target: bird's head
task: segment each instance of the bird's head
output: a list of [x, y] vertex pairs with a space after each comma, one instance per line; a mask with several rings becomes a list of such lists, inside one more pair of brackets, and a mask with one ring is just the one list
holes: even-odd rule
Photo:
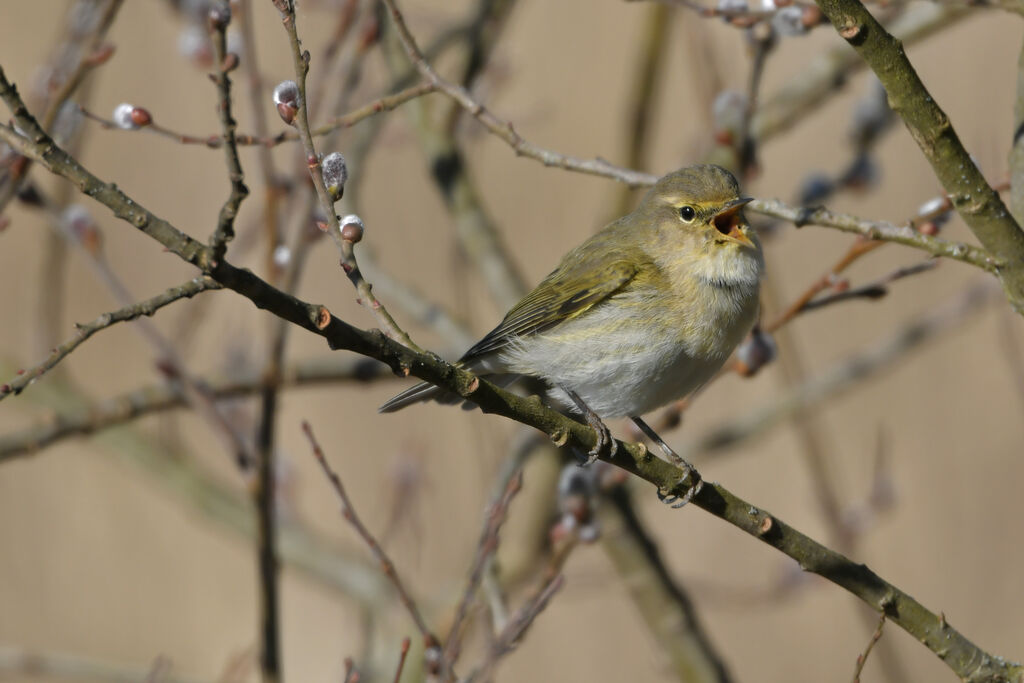
[[723, 168], [713, 165], [695, 165], [678, 170], [661, 178], [644, 198], [637, 211], [643, 215], [645, 224], [654, 227], [656, 248], [661, 261], [675, 262], [708, 280], [757, 280], [764, 266], [759, 241], [746, 219], [742, 208], [752, 199], [741, 196], [739, 186], [733, 175]]

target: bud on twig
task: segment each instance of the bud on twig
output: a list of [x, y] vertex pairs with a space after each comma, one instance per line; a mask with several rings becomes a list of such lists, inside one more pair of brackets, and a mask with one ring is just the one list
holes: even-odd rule
[[152, 117], [146, 109], [135, 106], [129, 103], [121, 103], [113, 110], [112, 120], [117, 127], [124, 130], [134, 130], [149, 125], [152, 121]]
[[321, 162], [322, 174], [325, 185], [331, 200], [335, 202], [342, 198], [345, 184], [347, 180], [347, 165], [344, 156], [339, 153], [335, 152], [326, 156]]
[[297, 84], [291, 80], [286, 80], [279, 83], [275, 88], [273, 92], [273, 99], [279, 114], [285, 123], [292, 125], [300, 104], [299, 90]]
[[364, 231], [364, 225], [362, 220], [358, 215], [350, 214], [341, 219], [340, 223], [341, 229], [341, 235], [342, 239], [353, 244], [358, 243], [362, 239]]
[[747, 377], [752, 376], [776, 357], [777, 353], [776, 345], [772, 337], [759, 329], [754, 329], [751, 334], [740, 346], [737, 350], [736, 372], [742, 376]]
[[225, 2], [217, 2], [210, 7], [207, 18], [211, 29], [216, 30], [224, 30], [231, 21], [231, 11], [229, 5]]

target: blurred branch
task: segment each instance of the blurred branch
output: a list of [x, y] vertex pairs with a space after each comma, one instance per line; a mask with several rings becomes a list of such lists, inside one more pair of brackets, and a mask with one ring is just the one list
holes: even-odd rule
[[628, 487], [620, 484], [606, 493], [609, 504], [600, 507], [602, 533], [601, 540], [624, 585], [628, 588], [640, 614], [669, 660], [678, 679], [687, 683], [725, 683], [731, 680], [724, 661], [714, 647], [700, 622], [692, 601], [682, 586], [672, 575], [664, 563], [658, 547], [634, 509]]
[[[627, 166], [631, 168], [647, 168], [647, 149], [661, 77], [664, 71], [670, 43], [668, 37], [673, 26], [674, 11], [669, 4], [653, 3], [645, 9], [640, 43], [640, 54], [635, 68], [634, 77], [630, 79], [632, 93], [626, 98], [629, 104], [627, 132]], [[624, 215], [633, 209], [634, 189], [623, 186], [618, 194], [615, 216]]]
[[[425, 101], [416, 101], [410, 108], [415, 130], [428, 159], [431, 174], [448, 209], [454, 218], [458, 243], [470, 262], [474, 264], [500, 307], [508, 308], [515, 304], [526, 290], [526, 286], [510, 255], [499, 230], [484, 207], [482, 198], [455, 135], [456, 112], [462, 110], [457, 107], [441, 112], [441, 116], [433, 121]], [[475, 21], [470, 23], [468, 53], [463, 75], [465, 81], [471, 81], [489, 56], [489, 49], [474, 48], [477, 39], [473, 30], [482, 31], [488, 28], [497, 32], [514, 2], [510, 0], [484, 0]], [[399, 71], [395, 58], [401, 51], [395, 38], [397, 31], [389, 31], [387, 36], [388, 56], [394, 75]]]
[[142, 316], [152, 316], [158, 309], [183, 298], [190, 298], [201, 292], [213, 289], [220, 289], [221, 285], [206, 276], [198, 276], [185, 284], [170, 288], [156, 296], [102, 315], [89, 323], [76, 324], [77, 332], [75, 336], [52, 350], [48, 358], [34, 367], [18, 371], [17, 375], [8, 383], [0, 385], [0, 400], [10, 395], [17, 395], [25, 388], [55, 366], [80, 345], [94, 334], [117, 323], [134, 320]]
[[930, 95], [906, 56], [902, 44], [885, 29], [858, 0], [815, 0], [840, 34], [870, 66], [886, 89], [891, 107], [901, 117], [924, 154], [960, 216], [987, 250], [999, 262], [997, 271], [1011, 306], [1024, 316], [1024, 233], [1007, 210], [998, 194], [988, 183], [960, 141], [947, 116]]
[[367, 546], [380, 566], [381, 571], [393, 585], [403, 605], [423, 637], [424, 645], [427, 649], [439, 646], [438, 640], [431, 632], [422, 616], [418, 607], [398, 575], [393, 563], [357, 515], [353, 506], [340, 479], [327, 462], [324, 454], [308, 422], [303, 421], [302, 428], [308, 439], [314, 455], [333, 488], [342, 506], [342, 516], [356, 531]]
[[[61, 79], [46, 85], [53, 90], [48, 93], [48, 101], [39, 123], [44, 130], [51, 131], [64, 103], [82, 83], [87, 75], [96, 67], [105, 63], [113, 52], [101, 49], [101, 43], [123, 4], [123, 0], [107, 0], [102, 4], [93, 0], [83, 0], [72, 7], [71, 12], [78, 10], [81, 14], [76, 21], [91, 23], [92, 29], [82, 34], [67, 36], [59, 43], [62, 54], [55, 60], [54, 68], [55, 78]], [[31, 167], [31, 161], [27, 161], [5, 178], [0, 175], [0, 214], [17, 194]]]
[[500, 496], [490, 505], [476, 550], [464, 591], [456, 607], [455, 612], [442, 653], [442, 666], [449, 677], [454, 678], [454, 666], [460, 654], [464, 622], [484, 575], [484, 571], [498, 546], [498, 535], [502, 525], [506, 519], [512, 498], [521, 490], [523, 480], [521, 466], [511, 473]]
[[[178, 388], [162, 383], [132, 391], [110, 399], [98, 401], [77, 409], [61, 411], [47, 424], [0, 436], [0, 463], [15, 457], [32, 455], [67, 438], [93, 434], [122, 425], [148, 415], [188, 406], [188, 401]], [[345, 382], [367, 382], [376, 379], [394, 379], [394, 375], [382, 364], [367, 358], [333, 356], [327, 360], [307, 361], [283, 370], [279, 377], [278, 388], [315, 386]], [[205, 383], [211, 398], [218, 400], [248, 396], [261, 391], [267, 384], [267, 378], [259, 372], [245, 377], [222, 379]]]
[[107, 683], [138, 683], [142, 681], [154, 680], [160, 683], [195, 683], [198, 679], [169, 674], [165, 669], [161, 669], [156, 677], [150, 679], [154, 669], [135, 668], [124, 665], [66, 653], [26, 649], [9, 646], [0, 646], [0, 677], [15, 676], [30, 676], [34, 681], [40, 677], [71, 680], [100, 681]]
[[903, 326], [890, 337], [863, 351], [825, 370], [781, 396], [775, 397], [764, 407], [750, 411], [736, 419], [712, 429], [692, 443], [679, 450], [680, 455], [688, 460], [699, 455], [708, 455], [727, 448], [763, 432], [806, 408], [822, 404], [916, 349], [924, 342], [937, 337], [960, 324], [968, 317], [982, 309], [984, 304], [993, 300], [994, 290], [985, 283], [971, 288], [944, 306]]
[[615, 178], [632, 186], [652, 185], [657, 177], [618, 167], [602, 159], [585, 160], [551, 152], [532, 144], [516, 133], [511, 123], [498, 117], [474, 99], [467, 90], [440, 77], [424, 57], [404, 22], [402, 15], [393, 0], [383, 0], [392, 18], [401, 43], [413, 64], [425, 79], [435, 85], [437, 89], [456, 102], [490, 131], [511, 146], [517, 155], [524, 156], [540, 161], [545, 165], [597, 175]]
[[[345, 349], [381, 360], [399, 374], [411, 374], [455, 393], [479, 406], [484, 412], [498, 414], [533, 427], [549, 435], [557, 444], [589, 452], [598, 441], [597, 431], [544, 406], [537, 395], [526, 399], [504, 390], [430, 354], [418, 353], [397, 343], [380, 332], [360, 330], [331, 315], [326, 308], [301, 301], [272, 286], [251, 272], [213, 258], [212, 250], [161, 219], [113, 185], [100, 181], [60, 148], [29, 115], [13, 87], [0, 70], [0, 97], [9, 105], [27, 138], [0, 127], [0, 135], [55, 173], [68, 179], [86, 194], [217, 281], [251, 300], [254, 304], [326, 339], [332, 349]], [[972, 681], [1024, 673], [1024, 668], [985, 653], [932, 612], [863, 565], [852, 562], [727, 491], [721, 486], [707, 482], [693, 503], [799, 561], [803, 569], [818, 574], [856, 595], [877, 611], [882, 612], [942, 658], [953, 671]], [[617, 441], [614, 465], [645, 479], [667, 495], [673, 495], [681, 482], [689, 482], [690, 473], [656, 457], [641, 445]]]
[[[753, 136], [761, 143], [791, 128], [813, 112], [846, 84], [849, 76], [865, 66], [864, 61], [845, 46], [838, 46], [810, 60], [804, 70], [794, 76], [759, 106], [752, 122]], [[908, 7], [905, 12], [891, 23], [890, 31], [906, 45], [918, 42], [970, 15], [967, 8], [962, 6], [922, 3]]]

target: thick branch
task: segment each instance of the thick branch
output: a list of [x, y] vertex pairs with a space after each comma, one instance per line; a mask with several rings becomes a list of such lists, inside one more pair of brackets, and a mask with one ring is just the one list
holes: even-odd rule
[[988, 183], [959, 139], [947, 116], [931, 96], [905, 54], [902, 43], [887, 32], [859, 0], [815, 0], [840, 34], [870, 66], [886, 89], [890, 105], [901, 117], [930, 164], [957, 211], [982, 244], [1000, 262], [997, 270], [1010, 303], [1018, 313], [1024, 314], [1024, 233], [1007, 210], [998, 194]]

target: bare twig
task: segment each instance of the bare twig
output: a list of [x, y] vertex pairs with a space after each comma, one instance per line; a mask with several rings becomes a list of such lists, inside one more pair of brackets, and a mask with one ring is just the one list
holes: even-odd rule
[[880, 640], [886, 620], [886, 615], [883, 613], [879, 620], [877, 628], [874, 632], [865, 649], [862, 653], [858, 655], [852, 681], [852, 683], [860, 683], [860, 677], [867, 659], [876, 643]]
[[0, 400], [8, 396], [17, 394], [59, 363], [82, 343], [94, 334], [117, 323], [136, 319], [142, 316], [150, 316], [164, 306], [184, 298], [190, 298], [204, 291], [222, 288], [219, 284], [206, 276], [199, 276], [182, 285], [171, 288], [154, 297], [100, 316], [91, 322], [76, 325], [77, 332], [75, 336], [52, 350], [50, 356], [44, 361], [33, 367], [19, 371], [10, 382], [0, 385]]
[[238, 65], [238, 55], [228, 54], [226, 48], [226, 31], [230, 20], [231, 12], [227, 2], [213, 4], [208, 12], [217, 73], [214, 79], [217, 87], [219, 98], [217, 109], [220, 117], [225, 154], [231, 188], [230, 194], [220, 211], [216, 228], [210, 240], [216, 259], [223, 258], [228, 242], [234, 238], [234, 222], [241, 204], [250, 192], [244, 182], [244, 176], [238, 153], [235, 134], [237, 123], [233, 117], [231, 103], [231, 83], [228, 73]]
[[[39, 677], [74, 680], [100, 680], [110, 683], [137, 683], [146, 679], [149, 670], [130, 667], [122, 664], [104, 661], [66, 653], [24, 649], [8, 646], [0, 646], [0, 675], [4, 678], [11, 675], [19, 678], [25, 676], [35, 679]], [[197, 679], [170, 674], [164, 667], [159, 677], [160, 683], [195, 683]]]
[[476, 550], [464, 591], [457, 607], [443, 652], [443, 665], [450, 674], [460, 653], [463, 623], [480, 584], [487, 561], [497, 549], [499, 531], [506, 518], [511, 500], [522, 487], [522, 470], [518, 469], [509, 479], [505, 488], [500, 497], [493, 502], [487, 515]]
[[368, 308], [386, 334], [409, 348], [419, 350], [405, 331], [400, 328], [385, 308], [372, 293], [371, 288], [359, 274], [358, 268], [351, 268], [354, 263], [353, 241], [343, 238], [338, 217], [334, 209], [334, 202], [325, 184], [321, 164], [314, 145], [309, 126], [306, 92], [306, 76], [308, 72], [308, 52], [303, 52], [297, 32], [295, 8], [293, 0], [280, 0], [274, 2], [278, 8], [291, 45], [298, 95], [298, 104], [294, 119], [305, 153], [308, 167], [322, 209], [327, 219], [327, 232], [336, 243], [341, 251], [343, 260], [351, 265], [346, 272], [359, 290], [361, 304]]
[[335, 491], [342, 506], [342, 516], [356, 531], [380, 565], [381, 570], [394, 586], [401, 602], [424, 639], [425, 647], [435, 647], [438, 643], [437, 639], [432, 635], [415, 602], [401, 580], [393, 563], [380, 545], [358, 517], [343, 485], [340, 478], [333, 470], [327, 462], [323, 452], [308, 422], [303, 421], [302, 428], [310, 443], [313, 453]]
[[991, 273], [998, 273], [1002, 265], [1001, 256], [990, 256], [985, 250], [962, 243], [956, 243], [920, 233], [912, 228], [881, 221], [873, 221], [849, 215], [836, 213], [824, 208], [797, 208], [791, 207], [778, 200], [754, 200], [748, 205], [751, 211], [789, 221], [798, 226], [815, 225], [832, 228], [859, 235], [871, 240], [887, 241], [915, 248], [937, 256], [968, 263]]

